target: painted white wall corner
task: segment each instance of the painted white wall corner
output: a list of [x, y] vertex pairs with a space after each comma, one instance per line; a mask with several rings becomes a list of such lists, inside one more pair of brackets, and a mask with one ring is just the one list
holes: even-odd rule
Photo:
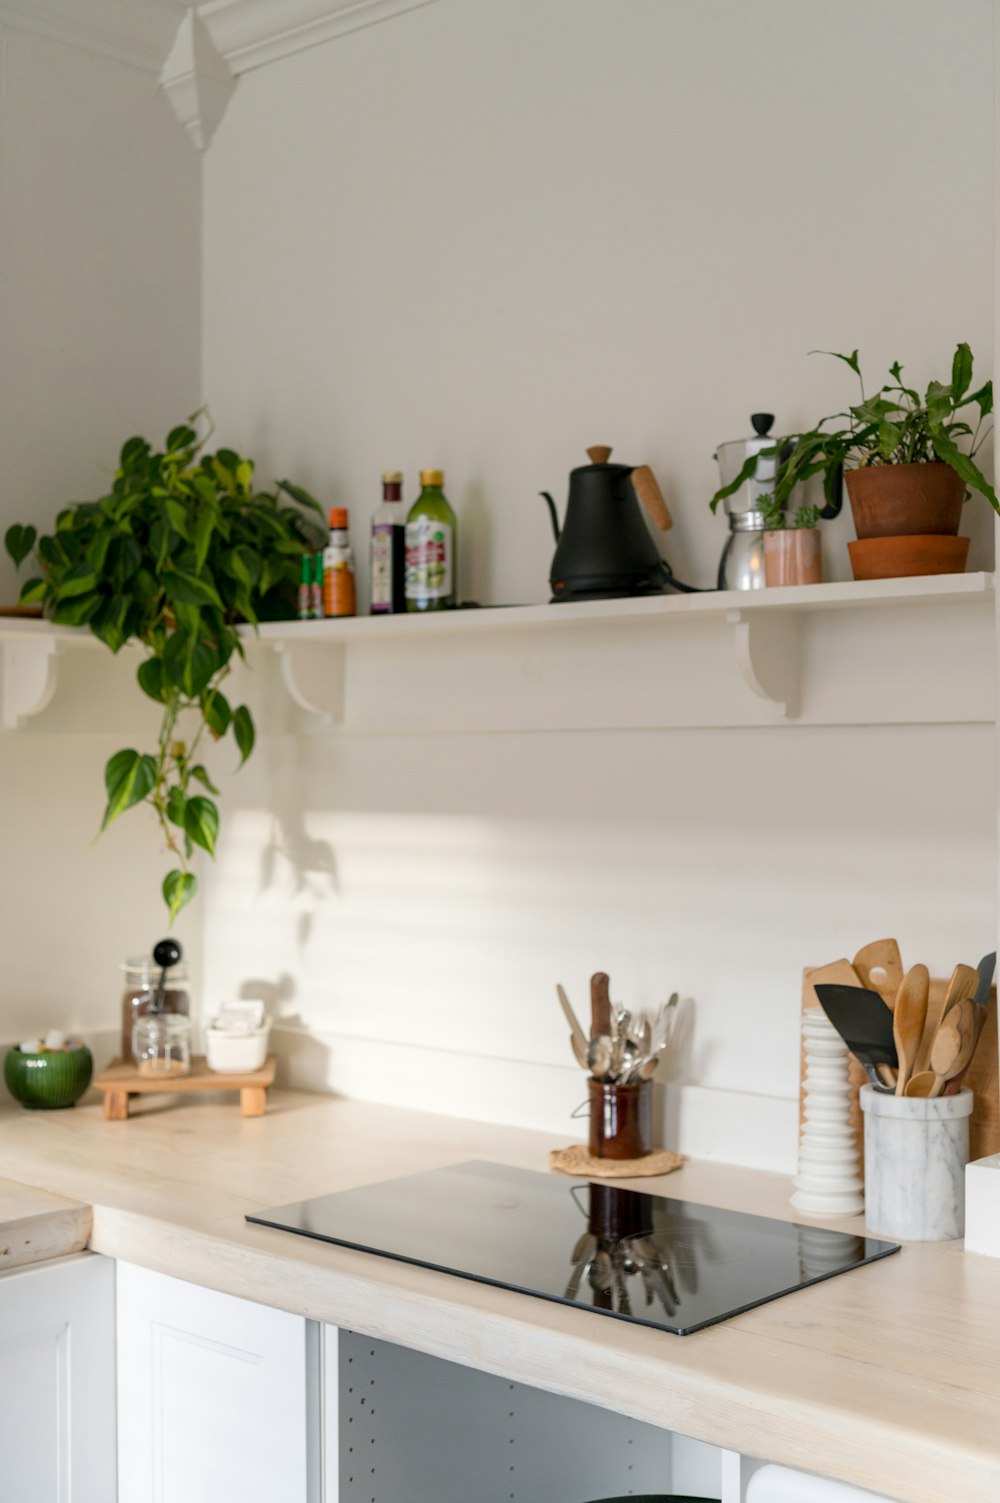
[[192, 8], [182, 19], [173, 45], [160, 74], [160, 83], [179, 121], [185, 128], [198, 150], [204, 151], [223, 117], [236, 81], [206, 25]]

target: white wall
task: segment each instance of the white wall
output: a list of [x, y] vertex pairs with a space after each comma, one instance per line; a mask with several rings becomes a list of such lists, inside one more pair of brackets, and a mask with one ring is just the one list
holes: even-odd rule
[[[855, 398], [847, 369], [807, 351], [860, 347], [872, 382], [898, 357], [916, 381], [947, 373], [956, 340], [970, 340], [984, 378], [990, 369], [992, 281], [992, 48], [990, 0], [963, 0], [960, 15], [932, 0], [439, 0], [425, 7], [243, 76], [205, 162], [205, 387], [223, 428], [280, 473], [293, 469], [327, 498], [351, 506], [359, 542], [385, 466], [404, 466], [411, 496], [420, 465], [444, 464], [464, 535], [462, 590], [473, 598], [507, 602], [545, 599], [551, 540], [539, 488], [565, 496], [565, 475], [590, 443], [614, 443], [618, 458], [655, 465], [677, 519], [666, 549], [679, 574], [711, 585], [725, 533], [705, 505], [716, 484], [715, 444], [749, 432], [748, 413], [767, 408], [790, 430]], [[989, 513], [970, 506], [976, 568], [992, 557]], [[847, 519], [826, 533], [830, 574], [846, 576]]]
[[[463, 535], [463, 593], [492, 601], [542, 600], [551, 547], [538, 488], [561, 489], [588, 442], [614, 442], [621, 457], [657, 466], [678, 522], [666, 548], [679, 573], [710, 584], [723, 536], [704, 504], [714, 485], [713, 446], [746, 430], [748, 411], [768, 406], [791, 428], [848, 399], [841, 370], [805, 352], [859, 345], [874, 378], [897, 355], [918, 380], [946, 371], [955, 341], [969, 338], [984, 377], [992, 361], [992, 38], [989, 0], [963, 3], [961, 20], [932, 0], [439, 0], [435, 4], [244, 76], [206, 159], [204, 389], [228, 439], [352, 509], [359, 544], [382, 467], [445, 464]], [[786, 1168], [794, 1156], [800, 970], [895, 931], [907, 957], [943, 970], [988, 948], [995, 924], [993, 731], [982, 726], [432, 736], [433, 684], [428, 684], [428, 719], [416, 736], [317, 735], [267, 739], [258, 762], [227, 790], [227, 831], [206, 904], [206, 1003], [235, 990], [264, 990], [298, 1033], [281, 1037], [298, 1080], [571, 1134], [566, 1112], [581, 1095], [552, 991], [561, 979], [582, 1008], [589, 972], [607, 968], [622, 1002], [654, 1004], [675, 987], [695, 1001], [694, 1030], [674, 1072], [690, 1088], [668, 1097], [667, 1133], [684, 1149]], [[974, 568], [991, 563], [991, 516], [981, 506], [969, 512]], [[846, 520], [827, 532], [831, 574], [845, 575]]]
[[[16, 520], [47, 528], [66, 501], [100, 496], [112, 478], [120, 444], [136, 430], [155, 435], [195, 409], [200, 401], [200, 169], [198, 159], [157, 88], [155, 71], [9, 24], [0, 10], [0, 347], [6, 375], [0, 421], [4, 482], [0, 506], [0, 533]], [[135, 716], [116, 725], [96, 719], [80, 673], [48, 712], [26, 730], [0, 735], [0, 814], [6, 877], [0, 914], [0, 1039], [18, 1039], [50, 1024], [82, 1028], [91, 1036], [114, 1027], [120, 990], [119, 964], [127, 952], [143, 951], [167, 925], [157, 891], [165, 866], [153, 829], [134, 817], [90, 850], [102, 811], [102, 768], [109, 754], [135, 742]], [[0, 602], [15, 601], [19, 587], [6, 555], [0, 563]]]

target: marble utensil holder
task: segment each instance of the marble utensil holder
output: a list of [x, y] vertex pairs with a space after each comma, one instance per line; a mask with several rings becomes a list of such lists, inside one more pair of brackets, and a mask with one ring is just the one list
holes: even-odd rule
[[865, 1211], [867, 1230], [878, 1236], [918, 1241], [939, 1241], [961, 1237], [964, 1230], [964, 1173], [969, 1154], [969, 1122], [974, 1100], [972, 1091], [965, 1087], [956, 1094], [929, 1099], [880, 1094], [869, 1084], [861, 1088], [860, 1101], [864, 1117], [865, 1157]]

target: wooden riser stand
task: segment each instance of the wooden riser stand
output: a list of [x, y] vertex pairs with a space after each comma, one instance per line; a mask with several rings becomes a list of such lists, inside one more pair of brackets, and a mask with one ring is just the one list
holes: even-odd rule
[[274, 1082], [276, 1062], [275, 1055], [269, 1055], [260, 1070], [243, 1074], [224, 1074], [210, 1071], [203, 1056], [192, 1057], [190, 1074], [174, 1076], [140, 1075], [132, 1063], [115, 1060], [92, 1082], [103, 1094], [103, 1115], [106, 1120], [118, 1121], [128, 1119], [130, 1097], [147, 1094], [182, 1094], [211, 1091], [239, 1091], [242, 1116], [259, 1117], [266, 1113], [267, 1090]]

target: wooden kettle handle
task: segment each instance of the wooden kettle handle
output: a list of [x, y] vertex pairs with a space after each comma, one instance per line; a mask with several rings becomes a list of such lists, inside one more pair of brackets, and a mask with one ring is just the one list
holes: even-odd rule
[[649, 466], [642, 465], [633, 471], [631, 477], [632, 484], [638, 498], [646, 508], [655, 526], [663, 531], [669, 530], [673, 524], [672, 519], [655, 476]]

